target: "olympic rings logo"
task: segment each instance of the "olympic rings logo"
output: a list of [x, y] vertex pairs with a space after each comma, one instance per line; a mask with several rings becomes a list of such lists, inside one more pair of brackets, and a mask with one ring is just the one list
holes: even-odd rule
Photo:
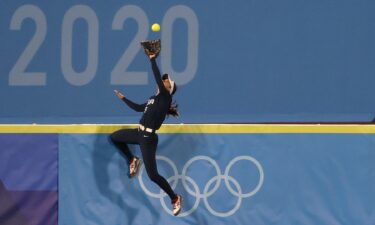
[[[195, 201], [191, 209], [185, 210], [178, 215], [181, 217], [187, 216], [194, 212], [198, 207], [201, 199], [202, 199], [208, 211], [213, 215], [219, 217], [227, 217], [233, 215], [241, 206], [242, 199], [250, 197], [256, 194], [262, 186], [264, 179], [264, 172], [260, 163], [254, 158], [250, 156], [238, 156], [232, 159], [225, 168], [224, 174], [222, 174], [217, 162], [210, 157], [201, 155], [202, 156], [196, 156], [190, 159], [184, 166], [181, 174], [179, 174], [176, 166], [172, 160], [164, 156], [156, 156], [156, 159], [164, 161], [171, 166], [174, 175], [168, 178], [168, 182], [172, 182], [171, 187], [175, 189], [180, 179], [187, 193], [195, 197]], [[236, 179], [229, 175], [229, 173], [233, 165], [240, 160], [245, 160], [249, 161], [255, 165], [259, 173], [259, 180], [254, 189], [244, 194], [240, 185]], [[200, 160], [207, 161], [214, 167], [217, 175], [211, 178], [205, 185], [203, 192], [202, 193], [197, 184], [192, 177], [186, 175], [188, 168], [195, 162]], [[232, 195], [238, 198], [234, 208], [226, 212], [219, 212], [212, 208], [208, 200], [208, 198], [216, 192], [221, 184], [221, 180], [224, 180], [226, 187]], [[164, 199], [167, 195], [161, 189], [159, 193], [153, 193], [147, 189], [143, 181], [143, 176], [144, 167], [142, 167], [139, 173], [138, 179], [141, 187], [147, 195], [155, 198], [159, 198], [162, 206], [166, 212], [172, 215], [172, 212], [166, 204]], [[215, 181], [216, 182], [213, 188], [210, 191], [209, 189]], [[191, 184], [191, 186], [187, 185], [187, 182]], [[233, 188], [231, 184], [233, 184], [235, 188]], [[190, 188], [192, 186], [194, 190]]]

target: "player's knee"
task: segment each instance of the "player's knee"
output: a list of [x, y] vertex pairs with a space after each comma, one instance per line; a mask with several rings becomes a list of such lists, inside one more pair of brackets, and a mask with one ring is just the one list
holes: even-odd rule
[[148, 172], [148, 176], [150, 180], [156, 183], [158, 182], [160, 175], [158, 173], [154, 172]]
[[116, 138], [115, 133], [111, 133], [113, 134], [109, 135], [109, 140], [114, 143], [116, 142]]

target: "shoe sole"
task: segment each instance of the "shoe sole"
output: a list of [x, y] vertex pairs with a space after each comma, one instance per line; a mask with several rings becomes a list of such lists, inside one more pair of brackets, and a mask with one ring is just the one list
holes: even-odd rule
[[136, 168], [134, 173], [133, 174], [129, 174], [129, 177], [132, 178], [136, 177], [138, 175], [139, 171], [142, 161], [139, 159], [137, 165], [136, 163]]
[[175, 213], [173, 213], [174, 216], [178, 216], [181, 211], [182, 207], [182, 204], [183, 200], [181, 196], [180, 199], [180, 206], [181, 206], [179, 210], [180, 211], [178, 211]]

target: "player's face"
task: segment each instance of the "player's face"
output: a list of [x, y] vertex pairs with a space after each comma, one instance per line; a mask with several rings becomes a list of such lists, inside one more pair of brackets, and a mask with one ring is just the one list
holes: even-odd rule
[[169, 79], [164, 79], [163, 82], [164, 86], [168, 92], [170, 92], [171, 86]]

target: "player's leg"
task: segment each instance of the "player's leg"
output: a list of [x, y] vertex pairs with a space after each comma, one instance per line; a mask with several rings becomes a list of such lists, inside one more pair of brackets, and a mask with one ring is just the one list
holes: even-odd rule
[[146, 135], [149, 137], [143, 137], [145, 141], [141, 141], [140, 144], [143, 159], [146, 171], [150, 179], [160, 187], [164, 191], [167, 193], [171, 200], [173, 208], [173, 214], [176, 215], [181, 211], [181, 205], [182, 199], [180, 195], [176, 195], [167, 181], [167, 180], [158, 173], [156, 161], [156, 151], [158, 140], [157, 135], [153, 134], [151, 135]]
[[138, 129], [121, 129], [111, 134], [110, 137], [111, 140], [117, 148], [118, 149], [124, 154], [129, 164], [129, 175], [130, 177], [134, 177], [138, 172], [141, 164], [141, 160], [137, 157], [135, 157], [128, 147], [128, 144], [139, 144], [139, 138]]

